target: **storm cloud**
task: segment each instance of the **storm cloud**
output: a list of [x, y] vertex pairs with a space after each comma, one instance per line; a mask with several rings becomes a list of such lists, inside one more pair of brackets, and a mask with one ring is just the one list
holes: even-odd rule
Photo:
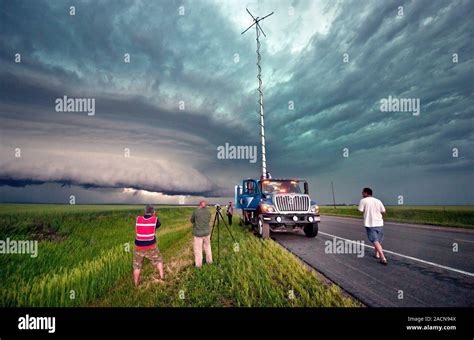
[[25, 149], [26, 154], [14, 160], [7, 161], [0, 163], [0, 170], [3, 180], [2, 184], [9, 184], [13, 182], [18, 182], [24, 185], [31, 181], [35, 184], [50, 182], [89, 187], [127, 188], [172, 194], [212, 194], [216, 188], [212, 181], [194, 169], [177, 164], [165, 159], [160, 160], [154, 159], [143, 159], [135, 157], [112, 156], [109, 154], [69, 152], [36, 152], [28, 154], [29, 150]]
[[[29, 201], [42, 190], [56, 193], [50, 197], [66, 197], [71, 188], [80, 188], [86, 202], [136, 201], [136, 190], [159, 193], [161, 199], [167, 195], [183, 195], [231, 198], [234, 184], [245, 178], [259, 175], [259, 166], [244, 160], [222, 160], [217, 158], [217, 147], [225, 145], [259, 145], [254, 32], [240, 34], [251, 22], [244, 5], [258, 15], [276, 13], [261, 23], [268, 37], [262, 39], [262, 61], [265, 103], [268, 167], [274, 177], [303, 177], [309, 180], [312, 194], [320, 203], [330, 202], [330, 181], [335, 183], [338, 202], [350, 203], [357, 201], [362, 186], [373, 186], [376, 195], [393, 204], [401, 194], [409, 204], [473, 204], [474, 127], [474, 30], [470, 18], [474, 17], [474, 4], [470, 1], [399, 0], [395, 1], [252, 1], [243, 5], [238, 1], [81, 1], [74, 3], [76, 15], [70, 15], [70, 1], [2, 1], [0, 12], [0, 201]], [[90, 116], [85, 112], [55, 112], [55, 99], [64, 97], [95, 99], [95, 116]], [[380, 100], [390, 97], [420, 99], [420, 114], [380, 111]]]

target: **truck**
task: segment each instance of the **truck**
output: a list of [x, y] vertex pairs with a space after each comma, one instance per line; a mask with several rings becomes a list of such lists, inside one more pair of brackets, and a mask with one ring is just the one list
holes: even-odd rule
[[320, 221], [319, 206], [310, 198], [308, 184], [306, 180], [296, 179], [281, 179], [263, 178], [258, 179], [244, 179], [241, 185], [235, 185], [235, 208], [242, 210], [242, 216], [241, 220], [244, 225], [252, 225], [253, 229], [261, 238], [266, 239], [270, 238], [270, 232], [303, 230], [306, 236], [312, 238], [316, 237], [318, 233], [318, 225]]
[[272, 179], [271, 175], [267, 170], [265, 132], [261, 59], [259, 38], [261, 33], [266, 36], [259, 24], [260, 21], [272, 15], [273, 12], [263, 17], [254, 17], [247, 8], [248, 13], [254, 21], [242, 34], [248, 31], [251, 27], [255, 26], [257, 47], [257, 67], [259, 115], [260, 119], [258, 127], [260, 131], [262, 173], [259, 179], [248, 178], [243, 180], [242, 185], [235, 185], [235, 208], [243, 210], [241, 221], [246, 225], [251, 224], [256, 232], [264, 239], [270, 238], [270, 231], [302, 229], [307, 237], [316, 237], [318, 233], [318, 225], [320, 221], [319, 206], [309, 197], [308, 181], [295, 179]]

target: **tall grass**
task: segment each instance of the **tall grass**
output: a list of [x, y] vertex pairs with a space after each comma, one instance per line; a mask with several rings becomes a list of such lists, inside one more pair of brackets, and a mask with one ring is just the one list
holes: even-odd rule
[[[387, 213], [383, 218], [388, 221], [412, 223], [438, 225], [443, 226], [474, 228], [474, 206], [386, 206]], [[361, 218], [362, 214], [358, 211], [356, 206], [344, 206], [335, 208], [326, 206], [320, 207], [322, 215], [329, 215], [353, 217]]]
[[[23, 306], [39, 307], [100, 306], [244, 306], [359, 306], [354, 300], [345, 296], [336, 286], [324, 283], [320, 276], [308, 268], [295, 257], [271, 240], [263, 241], [257, 238], [247, 229], [234, 225], [232, 229], [240, 250], [234, 253], [234, 244], [225, 228], [221, 228], [221, 252], [220, 261], [197, 270], [193, 265], [191, 224], [188, 219], [193, 208], [157, 208], [163, 226], [158, 232], [158, 242], [165, 264], [166, 280], [163, 285], [154, 281], [155, 272], [146, 260], [142, 273], [141, 284], [137, 290], [133, 286], [131, 276], [135, 215], [142, 213], [142, 207], [105, 206], [75, 209], [64, 206], [47, 206], [43, 211], [35, 206], [30, 210], [22, 207], [22, 213], [17, 213], [15, 205], [6, 208], [0, 204], [0, 239], [27, 239], [37, 238], [39, 242], [38, 257], [33, 259], [28, 255], [0, 255], [0, 306], [16, 307]], [[217, 262], [216, 239], [213, 243], [214, 258]]]
[[[93, 305], [104, 306], [130, 306], [219, 307], [290, 307], [294, 306], [319, 307], [325, 306], [352, 307], [361, 305], [344, 294], [337, 286], [328, 283], [320, 276], [272, 240], [264, 241], [256, 237], [247, 229], [234, 225], [231, 230], [239, 245], [239, 251], [234, 253], [234, 242], [223, 225], [221, 231], [221, 253], [218, 263], [216, 233], [212, 242], [214, 261], [213, 265], [204, 265], [200, 270], [193, 267], [192, 237], [190, 233], [176, 244], [174, 249], [164, 249], [166, 280], [165, 284], [154, 284], [152, 278], [154, 274], [149, 266], [140, 287], [129, 294], [131, 282], [127, 278], [116, 284], [115, 289], [99, 300]], [[180, 269], [175, 271], [176, 266]]]
[[[44, 213], [38, 211], [19, 213], [3, 211], [0, 215], [0, 239], [30, 240], [39, 236], [38, 257], [33, 258], [26, 254], [8, 254], [0, 255], [0, 273], [2, 280], [0, 291], [0, 306], [77, 306], [84, 305], [104, 294], [117, 280], [130, 275], [132, 260], [135, 215], [142, 213], [142, 209], [129, 210], [111, 209], [107, 205], [105, 211], [67, 211], [64, 207], [48, 210]], [[162, 230], [158, 232], [158, 243], [160, 247], [168, 247], [176, 235], [182, 237], [185, 233], [177, 231], [173, 234], [169, 232], [183, 224], [190, 212], [191, 208], [159, 208], [159, 217], [169, 233], [161, 236]]]
[[[248, 230], [238, 227], [232, 229], [239, 245], [239, 251], [234, 253], [233, 242], [225, 229], [221, 229], [221, 255], [219, 263], [209, 266], [204, 266], [202, 270], [192, 270], [182, 289], [186, 292], [186, 300], [176, 300], [176, 306], [226, 306], [249, 307], [280, 307], [303, 306], [307, 307], [354, 306], [359, 305], [350, 298], [346, 297], [337, 286], [325, 283], [319, 275], [272, 240], [264, 241], [256, 237]], [[213, 243], [213, 253], [217, 255], [216, 243]]]

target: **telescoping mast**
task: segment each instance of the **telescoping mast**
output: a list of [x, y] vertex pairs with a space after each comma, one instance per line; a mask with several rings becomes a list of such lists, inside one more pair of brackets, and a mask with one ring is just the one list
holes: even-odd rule
[[261, 144], [262, 162], [262, 179], [267, 179], [266, 153], [265, 136], [264, 111], [263, 97], [262, 84], [261, 67], [260, 63], [261, 61], [260, 46], [261, 46], [259, 38], [261, 32], [266, 38], [266, 35], [260, 25], [259, 22], [275, 13], [273, 12], [261, 18], [253, 16], [251, 12], [247, 9], [248, 14], [253, 18], [253, 23], [245, 30], [240, 34], [243, 34], [255, 25], [256, 34], [257, 50], [256, 49], [257, 57], [257, 71], [258, 69], [257, 77], [259, 84], [258, 88], [259, 98], [260, 127]]

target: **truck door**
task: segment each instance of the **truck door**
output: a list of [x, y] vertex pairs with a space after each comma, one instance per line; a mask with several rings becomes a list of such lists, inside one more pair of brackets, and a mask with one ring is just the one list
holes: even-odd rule
[[250, 180], [244, 180], [243, 185], [243, 192], [240, 201], [240, 205], [241, 205], [243, 209], [256, 209], [259, 203], [260, 191], [257, 184], [256, 180], [252, 180], [248, 179]]

